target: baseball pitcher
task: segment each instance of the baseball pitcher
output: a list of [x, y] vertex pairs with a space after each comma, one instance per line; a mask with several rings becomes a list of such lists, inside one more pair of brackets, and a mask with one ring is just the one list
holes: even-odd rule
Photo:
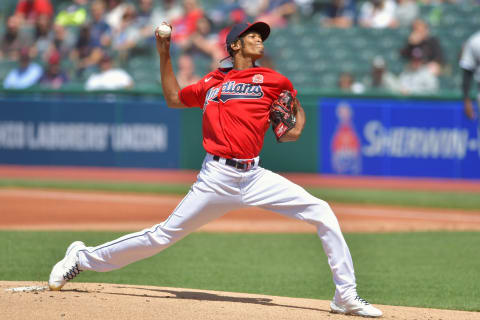
[[221, 68], [209, 73], [196, 83], [181, 90], [174, 73], [170, 53], [170, 34], [166, 23], [156, 31], [156, 43], [159, 56], [162, 86], [165, 99], [169, 108], [201, 108], [203, 112], [203, 144], [206, 154], [196, 181], [188, 193], [166, 220], [152, 227], [95, 247], [86, 247], [82, 241], [73, 242], [67, 250], [65, 257], [53, 267], [48, 284], [52, 290], [59, 290], [70, 280], [85, 270], [103, 272], [121, 268], [129, 264], [156, 254], [205, 224], [220, 217], [231, 210], [255, 206], [315, 225], [328, 260], [336, 289], [331, 305], [332, 312], [379, 318], [383, 313], [358, 296], [352, 259], [336, 217], [327, 203], [313, 196], [301, 187], [279, 175], [259, 166], [259, 156], [266, 132], [271, 126], [278, 142], [296, 141], [300, 136], [305, 124], [305, 114], [291, 82], [284, 76], [270, 69], [257, 66], [256, 61], [264, 55], [264, 41], [269, 37], [270, 27], [265, 22], [235, 24], [227, 36], [226, 47], [234, 66], [230, 68]]

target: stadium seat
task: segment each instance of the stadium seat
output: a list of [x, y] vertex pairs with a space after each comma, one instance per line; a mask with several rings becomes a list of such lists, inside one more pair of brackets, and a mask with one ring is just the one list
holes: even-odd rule
[[4, 82], [3, 81], [9, 72], [16, 67], [17, 67], [17, 62], [13, 61], [6, 60], [0, 59], [0, 81]]

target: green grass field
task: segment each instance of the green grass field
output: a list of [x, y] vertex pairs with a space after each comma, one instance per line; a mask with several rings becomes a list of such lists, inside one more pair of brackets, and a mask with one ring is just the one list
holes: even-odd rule
[[[318, 197], [329, 202], [392, 205], [416, 207], [446, 208], [468, 210], [480, 210], [480, 197], [478, 193], [462, 192], [435, 192], [412, 190], [384, 190], [360, 189], [316, 188], [306, 188], [309, 192]], [[0, 188], [12, 187], [19, 188], [42, 188], [68, 190], [82, 190], [116, 192], [154, 193], [155, 194], [177, 194], [182, 195], [187, 193], [191, 185], [181, 184], [134, 183], [130, 182], [106, 182], [84, 181], [38, 180], [16, 179], [0, 179]]]
[[[152, 258], [135, 263], [120, 270], [106, 273], [83, 272], [75, 281], [86, 282], [101, 282], [165, 286], [243, 292], [306, 298], [331, 299], [334, 291], [329, 268], [319, 239], [314, 234], [257, 234], [195, 233]], [[415, 233], [370, 234], [345, 234], [354, 259], [360, 295], [374, 303], [382, 304], [480, 311], [480, 259], [478, 253], [480, 242], [480, 232], [421, 232]], [[54, 263], [61, 259], [68, 244], [74, 240], [83, 240], [89, 245], [95, 245], [120, 237], [122, 233], [102, 232], [20, 232], [2, 231], [0, 235], [0, 280], [46, 280]]]

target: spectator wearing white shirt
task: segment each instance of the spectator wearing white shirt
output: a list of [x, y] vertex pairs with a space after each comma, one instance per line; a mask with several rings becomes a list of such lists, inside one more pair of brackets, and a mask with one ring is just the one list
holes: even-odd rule
[[121, 0], [107, 0], [103, 2], [107, 3], [106, 4], [105, 21], [110, 27], [114, 31], [119, 30], [122, 20], [122, 18], [130, 3], [124, 2]]
[[113, 68], [113, 63], [112, 59], [108, 56], [104, 56], [100, 62], [100, 67], [101, 71], [98, 73], [92, 74], [87, 80], [85, 87], [86, 90], [115, 90], [128, 89], [134, 87], [134, 82], [132, 78], [125, 70], [118, 68]]
[[394, 23], [395, 19], [396, 5], [395, 1], [391, 0], [372, 0], [364, 2], [362, 6], [361, 5], [359, 21], [360, 26], [368, 28], [388, 28]]
[[420, 14], [420, 8], [418, 4], [415, 0], [396, 0], [397, 7], [396, 7], [394, 20], [392, 23], [391, 27], [397, 28], [398, 27], [406, 27], [410, 26], [413, 22]]
[[389, 71], [386, 62], [382, 56], [376, 56], [372, 61], [370, 74], [368, 78], [363, 81], [367, 89], [370, 90], [382, 91], [393, 92], [397, 91], [399, 87], [398, 78], [393, 73]]
[[399, 91], [403, 94], [429, 94], [436, 93], [439, 86], [439, 82], [437, 77], [424, 62], [424, 53], [421, 48], [416, 48], [412, 51], [412, 55], [409, 62], [404, 70], [399, 74]]

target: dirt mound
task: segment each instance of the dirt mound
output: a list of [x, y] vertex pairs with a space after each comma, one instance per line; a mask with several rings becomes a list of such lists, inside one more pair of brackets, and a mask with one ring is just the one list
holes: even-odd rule
[[[219, 319], [223, 320], [238, 319], [274, 320], [283, 319], [308, 319], [323, 320], [348, 319], [344, 316], [330, 313], [329, 301], [282, 297], [189, 289], [131, 285], [88, 283], [69, 283], [63, 291], [55, 292], [46, 290], [24, 292], [11, 290], [12, 288], [27, 287], [46, 287], [46, 282], [24, 282], [0, 281], [0, 319], [36, 319], [40, 320], [61, 319], [89, 320], [98, 319], [114, 319], [118, 320], [129, 319]], [[445, 310], [390, 306], [377, 306], [384, 311], [383, 319], [415, 319], [420, 320], [479, 319], [480, 313]]]

